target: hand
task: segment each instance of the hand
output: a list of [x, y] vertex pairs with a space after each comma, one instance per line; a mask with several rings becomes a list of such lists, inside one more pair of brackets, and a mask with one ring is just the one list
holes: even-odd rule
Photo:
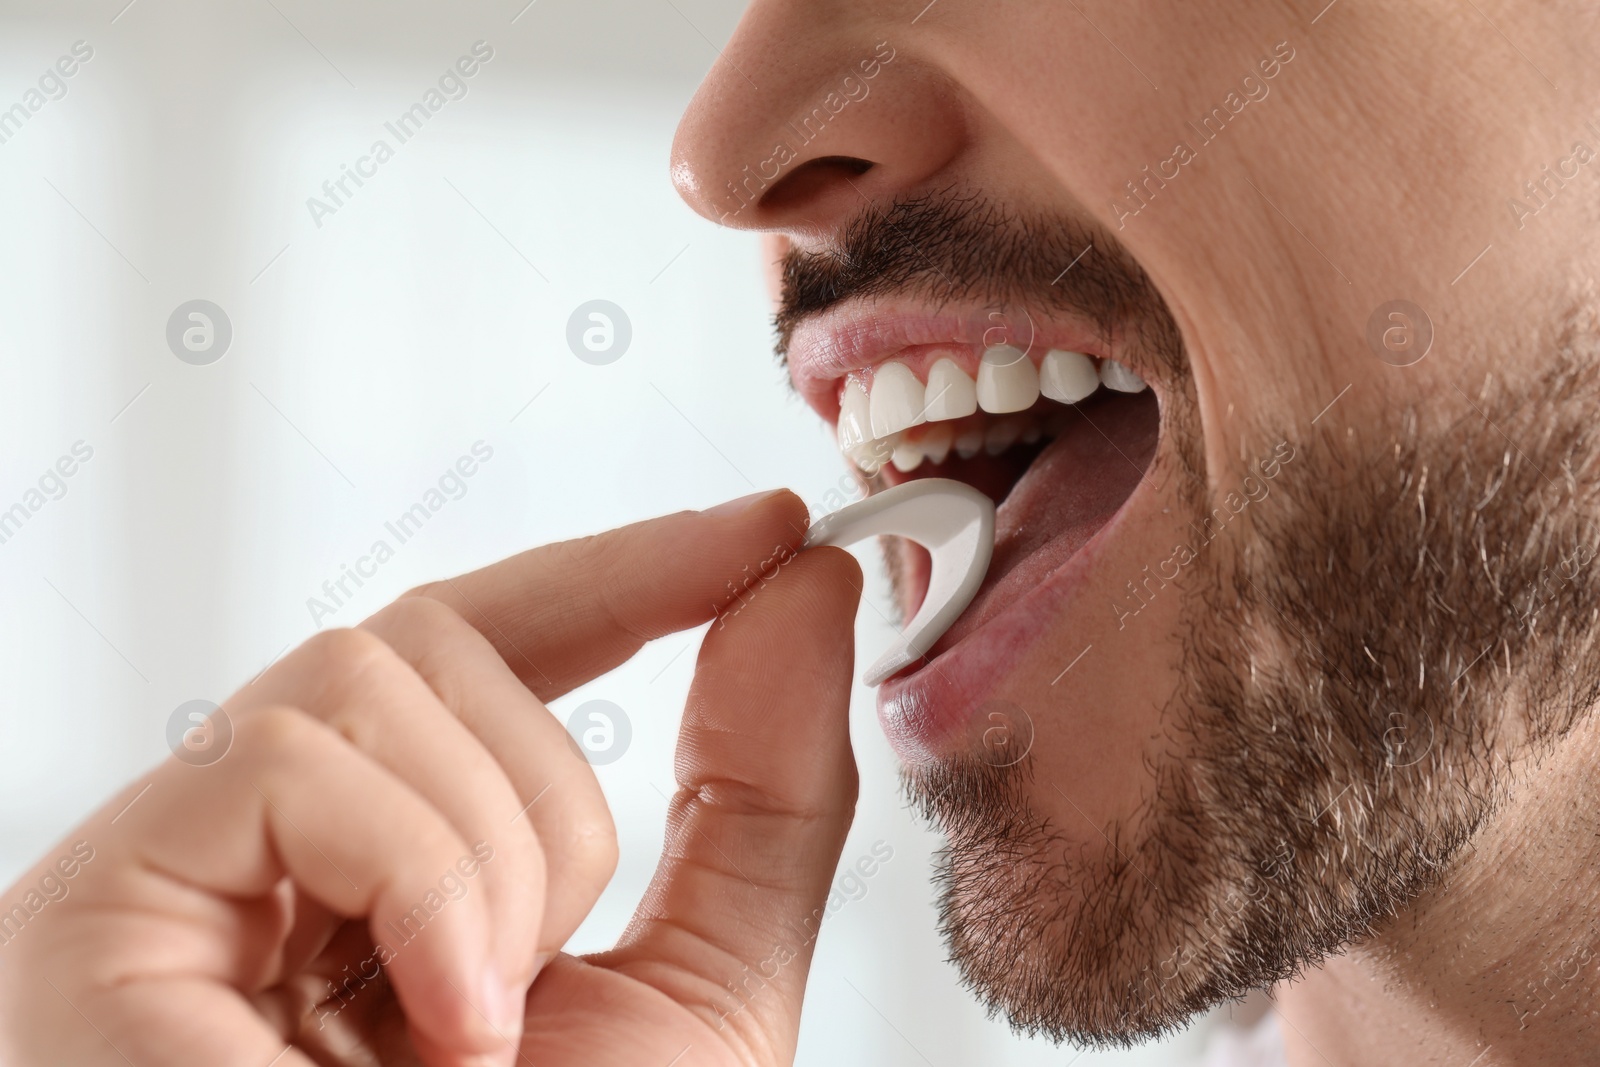
[[[776, 493], [720, 512], [684, 513], [532, 552], [408, 595], [353, 630], [324, 631], [293, 652], [223, 705], [235, 735], [226, 756], [204, 767], [173, 759], [114, 798], [6, 893], [0, 920], [0, 1063], [307, 1067], [311, 1064], [771, 1065], [791, 1063], [812, 940], [853, 811], [857, 780], [846, 728], [859, 571], [849, 555], [830, 548], [795, 554], [807, 516], [795, 496]], [[684, 715], [664, 855], [626, 936], [614, 950], [581, 960], [559, 952], [609, 880], [617, 857], [614, 829], [593, 771], [543, 704], [627, 660], [648, 640], [706, 622], [765, 561], [769, 576], [707, 633]]]

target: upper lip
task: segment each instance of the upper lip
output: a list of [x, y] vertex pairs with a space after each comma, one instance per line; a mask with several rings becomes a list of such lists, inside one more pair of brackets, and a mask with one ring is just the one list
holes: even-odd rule
[[832, 425], [839, 417], [839, 381], [851, 372], [884, 363], [909, 347], [942, 344], [979, 346], [987, 344], [1010, 343], [1039, 353], [1052, 348], [1067, 349], [1106, 359], [1111, 356], [1105, 338], [1087, 322], [1056, 314], [1048, 317], [1021, 309], [1007, 311], [997, 320], [986, 306], [928, 308], [908, 302], [850, 300], [802, 321], [794, 328], [786, 350], [790, 378], [799, 395]]

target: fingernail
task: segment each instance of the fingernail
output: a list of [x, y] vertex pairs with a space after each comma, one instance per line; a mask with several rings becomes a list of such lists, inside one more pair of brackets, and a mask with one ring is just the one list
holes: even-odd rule
[[754, 493], [728, 501], [704, 510], [701, 514], [709, 516], [729, 516], [742, 513], [762, 501], [776, 495], [784, 490], [768, 490]]

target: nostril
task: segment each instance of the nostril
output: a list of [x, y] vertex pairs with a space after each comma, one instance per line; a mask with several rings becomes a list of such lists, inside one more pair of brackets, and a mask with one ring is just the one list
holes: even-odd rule
[[802, 204], [824, 195], [830, 187], [864, 174], [876, 165], [873, 161], [851, 156], [827, 156], [806, 161], [765, 192], [759, 203], [762, 209], [776, 211]]

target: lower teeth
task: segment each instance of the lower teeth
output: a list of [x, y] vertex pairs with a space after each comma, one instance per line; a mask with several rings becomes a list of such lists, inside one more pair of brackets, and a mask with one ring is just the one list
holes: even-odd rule
[[905, 474], [917, 469], [926, 461], [938, 466], [953, 455], [961, 459], [971, 459], [981, 454], [998, 456], [1017, 444], [1032, 445], [1048, 437], [1055, 437], [1066, 425], [1067, 409], [1002, 416], [984, 415], [975, 417], [977, 421], [960, 420], [963, 424], [959, 430], [947, 423], [919, 426], [916, 436], [907, 430], [883, 439], [869, 439], [847, 449], [847, 456], [865, 473], [872, 476], [889, 464]]

